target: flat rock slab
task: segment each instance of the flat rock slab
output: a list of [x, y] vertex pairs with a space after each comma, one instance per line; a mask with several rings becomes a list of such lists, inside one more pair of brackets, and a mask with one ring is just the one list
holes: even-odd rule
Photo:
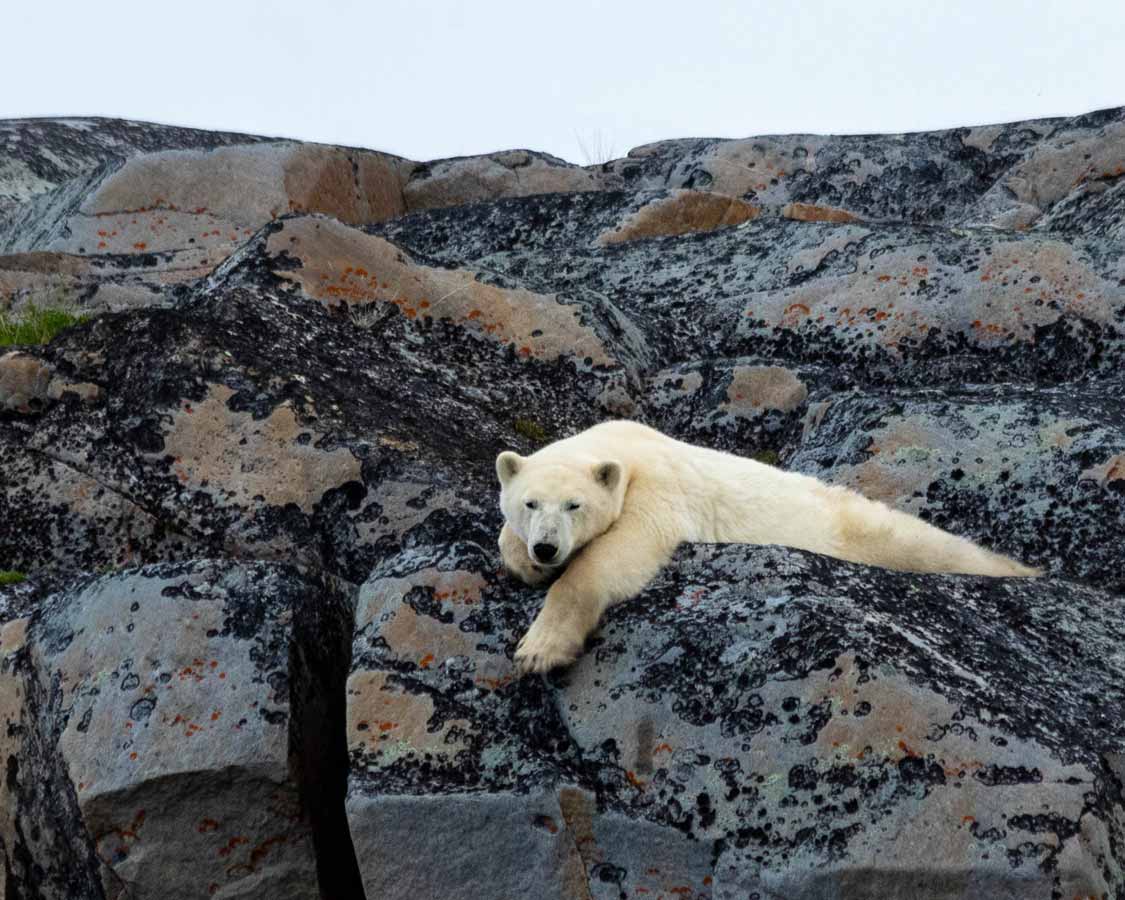
[[[997, 896], [1002, 897], [1112, 896], [1125, 887], [1125, 809], [1120, 792], [1120, 752], [1125, 736], [1125, 667], [1117, 650], [1125, 636], [1121, 597], [1062, 581], [923, 576], [869, 569], [778, 547], [689, 546], [636, 602], [615, 609], [575, 667], [549, 679], [512, 680], [510, 654], [538, 599], [532, 591], [513, 591], [494, 570], [495, 558], [470, 544], [417, 549], [378, 569], [360, 593], [352, 673], [348, 681], [349, 820], [366, 886], [384, 896], [443, 890], [478, 867], [504, 886], [532, 877], [508, 851], [517, 846], [545, 861], [535, 874], [542, 896], [629, 896], [650, 891], [697, 897]], [[476, 816], [513, 836], [500, 848], [488, 838], [443, 851], [444, 824]], [[567, 841], [582, 860], [587, 883], [576, 894], [565, 893], [574, 868]], [[417, 824], [384, 844], [379, 836], [392, 817]]]
[[[351, 594], [282, 566], [200, 561], [155, 566], [85, 581], [48, 596], [28, 615], [14, 617], [4, 628], [6, 657], [14, 667], [6, 676], [8, 726], [22, 725], [6, 739], [10, 773], [3, 831], [8, 835], [9, 878], [35, 896], [157, 897], [172, 885], [181, 897], [318, 897], [317, 849], [325, 866], [349, 847], [316, 847], [335, 838], [335, 789], [333, 724], [324, 695], [342, 689], [344, 641], [350, 632]], [[54, 822], [66, 809], [71, 817], [61, 834]], [[45, 872], [31, 861], [55, 859]]]

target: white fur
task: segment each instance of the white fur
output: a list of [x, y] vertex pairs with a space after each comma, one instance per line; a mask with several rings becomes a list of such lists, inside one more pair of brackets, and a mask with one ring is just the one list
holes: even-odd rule
[[533, 559], [531, 548], [540, 540], [558, 541], [559, 555], [553, 567], [563, 571], [549, 589], [544, 607], [517, 649], [516, 662], [521, 671], [544, 671], [574, 661], [607, 607], [637, 595], [684, 542], [727, 542], [784, 545], [865, 564], [906, 571], [980, 574], [994, 576], [1035, 576], [1040, 572], [849, 490], [737, 456], [683, 443], [639, 423], [612, 420], [550, 445], [525, 458], [507, 451], [496, 459], [505, 524], [500, 536], [501, 554], [510, 572], [531, 585], [545, 582], [552, 570]]

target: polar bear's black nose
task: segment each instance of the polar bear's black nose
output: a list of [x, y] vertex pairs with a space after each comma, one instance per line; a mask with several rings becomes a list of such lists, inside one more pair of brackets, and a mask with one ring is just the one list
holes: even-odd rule
[[536, 543], [533, 548], [534, 555], [539, 562], [548, 563], [552, 561], [557, 554], [558, 550], [557, 546], [547, 543]]

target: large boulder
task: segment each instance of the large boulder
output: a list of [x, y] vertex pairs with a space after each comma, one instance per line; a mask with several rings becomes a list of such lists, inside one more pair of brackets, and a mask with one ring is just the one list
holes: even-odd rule
[[47, 595], [33, 609], [12, 590], [2, 631], [6, 780], [0, 827], [7, 856], [9, 885], [18, 897], [155, 897], [174, 885], [175, 897], [319, 897], [318, 876], [346, 879], [355, 864], [342, 827], [342, 690], [352, 613], [352, 594], [335, 583], [282, 566], [212, 561], [157, 565], [70, 583]]
[[464, 541], [415, 547], [376, 569], [359, 594], [352, 672], [348, 680], [349, 820], [367, 895], [602, 897], [652, 895], [732, 898], [909, 897], [999, 897], [1116, 896], [1125, 886], [1120, 847], [1124, 836], [1125, 664], [1117, 650], [1125, 636], [1125, 602], [1120, 596], [1067, 582], [908, 575], [867, 568], [781, 548], [701, 547], [686, 549], [635, 603], [613, 610], [586, 655], [565, 674], [542, 680], [514, 680], [510, 653], [536, 608], [533, 591], [516, 592], [496, 576], [494, 551]]

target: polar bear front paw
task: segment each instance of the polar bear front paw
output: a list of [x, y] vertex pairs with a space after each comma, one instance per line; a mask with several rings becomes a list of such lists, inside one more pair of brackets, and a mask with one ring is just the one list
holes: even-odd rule
[[565, 666], [575, 661], [582, 651], [584, 642], [580, 637], [545, 625], [540, 616], [534, 623], [518, 645], [515, 655], [515, 663], [517, 674], [521, 676], [530, 673], [543, 673], [555, 668]]

